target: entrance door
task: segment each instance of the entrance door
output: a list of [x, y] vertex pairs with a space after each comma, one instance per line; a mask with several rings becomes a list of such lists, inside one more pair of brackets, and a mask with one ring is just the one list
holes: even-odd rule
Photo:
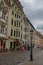
[[15, 50], [15, 42], [13, 45], [13, 49]]
[[4, 41], [3, 48], [4, 50], [5, 48], [5, 43]]
[[10, 49], [12, 49], [12, 42], [10, 42]]

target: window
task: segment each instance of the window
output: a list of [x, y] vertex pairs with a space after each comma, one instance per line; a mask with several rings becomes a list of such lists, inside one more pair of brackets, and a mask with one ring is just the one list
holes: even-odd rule
[[27, 35], [25, 33], [24, 38], [25, 39], [27, 39]]
[[13, 29], [11, 29], [11, 37], [13, 34]]
[[12, 18], [11, 24], [13, 25], [13, 20]]
[[20, 20], [20, 15], [19, 18]]
[[24, 31], [27, 32], [27, 28], [25, 26]]
[[18, 19], [18, 14], [17, 17]]
[[18, 31], [16, 31], [16, 37], [20, 37], [20, 32]]
[[10, 42], [10, 49], [12, 49], [12, 42]]
[[21, 40], [22, 38], [22, 33], [21, 35]]
[[18, 31], [16, 31], [16, 37], [18, 37]]
[[12, 11], [12, 15], [14, 15], [14, 11]]
[[21, 29], [22, 31], [22, 27], [21, 25]]
[[4, 19], [5, 20], [7, 20], [7, 17], [5, 12], [1, 11], [0, 12], [0, 17]]
[[20, 19], [20, 15], [17, 15], [17, 18]]
[[0, 0], [0, 5], [2, 1], [3, 0]]
[[16, 13], [15, 16], [16, 18]]
[[5, 13], [3, 13], [2, 16], [3, 19], [5, 19]]
[[14, 23], [14, 26], [16, 26], [16, 20]]
[[20, 36], [20, 31], [19, 33], [19, 38]]
[[15, 30], [14, 32], [14, 38], [15, 36]]
[[1, 25], [1, 32], [4, 33], [4, 27], [5, 26]]
[[18, 21], [17, 23], [17, 28], [18, 26]]
[[20, 21], [19, 23], [19, 28], [20, 26]]

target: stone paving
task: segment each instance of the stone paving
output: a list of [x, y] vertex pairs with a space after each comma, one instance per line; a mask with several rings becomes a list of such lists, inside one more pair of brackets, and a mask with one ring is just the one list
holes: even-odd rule
[[[20, 51], [11, 51], [13, 52], [1, 53], [0, 54], [0, 65], [17, 65], [22, 63], [30, 56], [29, 51], [22, 51], [24, 52]], [[34, 52], [35, 55], [36, 53], [42, 51], [39, 49], [33, 50]]]
[[16, 51], [14, 52], [2, 53], [0, 53], [0, 65], [16, 65], [20, 63], [25, 60], [26, 57], [27, 59], [29, 52], [30, 51], [23, 51], [25, 52], [20, 51]]
[[28, 58], [24, 63], [18, 64], [21, 65], [43, 65], [43, 49], [42, 51], [38, 53], [35, 55], [34, 55], [33, 59], [34, 57], [33, 61], [30, 61]]

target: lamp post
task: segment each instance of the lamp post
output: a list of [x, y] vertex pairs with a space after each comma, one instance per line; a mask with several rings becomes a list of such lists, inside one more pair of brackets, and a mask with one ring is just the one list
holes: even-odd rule
[[33, 30], [31, 28], [30, 33], [31, 39], [30, 50], [30, 61], [33, 61], [33, 57], [32, 48], [32, 42], [33, 34]]

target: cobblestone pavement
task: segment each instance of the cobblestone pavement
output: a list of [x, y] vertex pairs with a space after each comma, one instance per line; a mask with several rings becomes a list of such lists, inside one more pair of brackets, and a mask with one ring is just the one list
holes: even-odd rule
[[[13, 52], [1, 53], [0, 54], [0, 65], [17, 65], [25, 61], [29, 56], [29, 51], [22, 51], [24, 52], [20, 51], [13, 51]], [[36, 50], [34, 50], [34, 55], [36, 52]], [[37, 52], [39, 51], [41, 50], [37, 50]]]
[[33, 61], [29, 61], [29, 59], [27, 59], [24, 63], [18, 64], [21, 65], [43, 65], [43, 50], [41, 51], [35, 55], [34, 54], [34, 58]]

